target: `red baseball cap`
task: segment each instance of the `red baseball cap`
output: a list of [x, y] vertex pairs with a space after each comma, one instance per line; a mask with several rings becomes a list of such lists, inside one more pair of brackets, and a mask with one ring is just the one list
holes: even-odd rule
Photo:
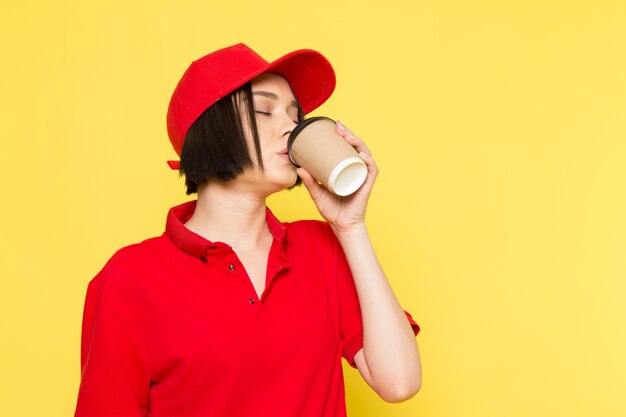
[[[213, 52], [192, 62], [178, 83], [170, 100], [167, 115], [167, 128], [169, 139], [176, 153], [180, 156], [187, 131], [196, 119], [209, 107], [221, 98], [229, 94], [262, 73], [270, 72], [279, 74], [286, 79], [305, 114], [317, 108], [328, 99], [334, 90], [336, 81], [334, 71], [329, 61], [319, 52], [308, 49], [295, 50], [270, 63], [244, 44], [240, 43]], [[173, 169], [179, 169], [179, 161], [168, 161], [168, 165]]]

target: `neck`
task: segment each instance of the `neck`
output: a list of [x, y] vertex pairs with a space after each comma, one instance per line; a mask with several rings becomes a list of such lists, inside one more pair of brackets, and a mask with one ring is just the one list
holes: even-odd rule
[[218, 182], [211, 182], [199, 187], [197, 204], [194, 213], [185, 225], [187, 228], [213, 242], [225, 242], [235, 249], [241, 249], [246, 250], [262, 244], [270, 235], [266, 220], [266, 207], [265, 198], [255, 194], [242, 192]]

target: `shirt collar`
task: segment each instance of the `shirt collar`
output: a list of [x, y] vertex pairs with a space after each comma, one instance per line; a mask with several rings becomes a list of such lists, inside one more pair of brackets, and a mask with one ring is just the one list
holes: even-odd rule
[[[166, 229], [165, 233], [173, 242], [178, 248], [198, 258], [204, 259], [209, 251], [214, 251], [221, 247], [229, 247], [225, 243], [219, 242], [212, 242], [197, 234], [188, 229], [185, 224], [192, 216], [196, 208], [197, 200], [193, 200], [171, 208], [168, 213], [166, 223]], [[286, 238], [286, 227], [273, 214], [269, 208], [266, 208], [266, 218], [269, 229], [273, 236], [276, 242], [284, 243]]]

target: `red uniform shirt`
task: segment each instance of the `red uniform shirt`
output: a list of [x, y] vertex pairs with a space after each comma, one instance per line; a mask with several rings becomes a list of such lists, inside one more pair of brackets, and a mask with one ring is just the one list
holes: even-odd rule
[[[265, 288], [260, 299], [236, 254], [227, 244], [209, 241], [187, 229], [184, 224], [193, 214], [196, 202], [192, 201], [170, 209], [165, 234], [124, 248], [117, 252], [90, 283], [87, 291], [82, 330], [82, 375], [75, 416], [110, 417], [148, 416], [155, 417], [339, 417], [346, 416], [341, 356], [354, 367], [354, 356], [362, 347], [362, 322], [356, 289], [341, 247], [327, 223], [317, 221], [279, 222], [267, 209], [267, 223], [274, 238], [269, 255]], [[420, 329], [407, 313], [416, 335]]]

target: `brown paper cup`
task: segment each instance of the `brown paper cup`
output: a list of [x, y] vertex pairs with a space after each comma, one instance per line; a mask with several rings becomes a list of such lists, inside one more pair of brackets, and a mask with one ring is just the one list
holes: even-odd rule
[[356, 191], [365, 181], [367, 174], [367, 167], [354, 148], [346, 142], [344, 138], [335, 132], [335, 121], [326, 117], [316, 117], [304, 120], [292, 132], [288, 140], [288, 149], [291, 160], [295, 165], [303, 167], [317, 180], [334, 193], [341, 196], [347, 196]]

